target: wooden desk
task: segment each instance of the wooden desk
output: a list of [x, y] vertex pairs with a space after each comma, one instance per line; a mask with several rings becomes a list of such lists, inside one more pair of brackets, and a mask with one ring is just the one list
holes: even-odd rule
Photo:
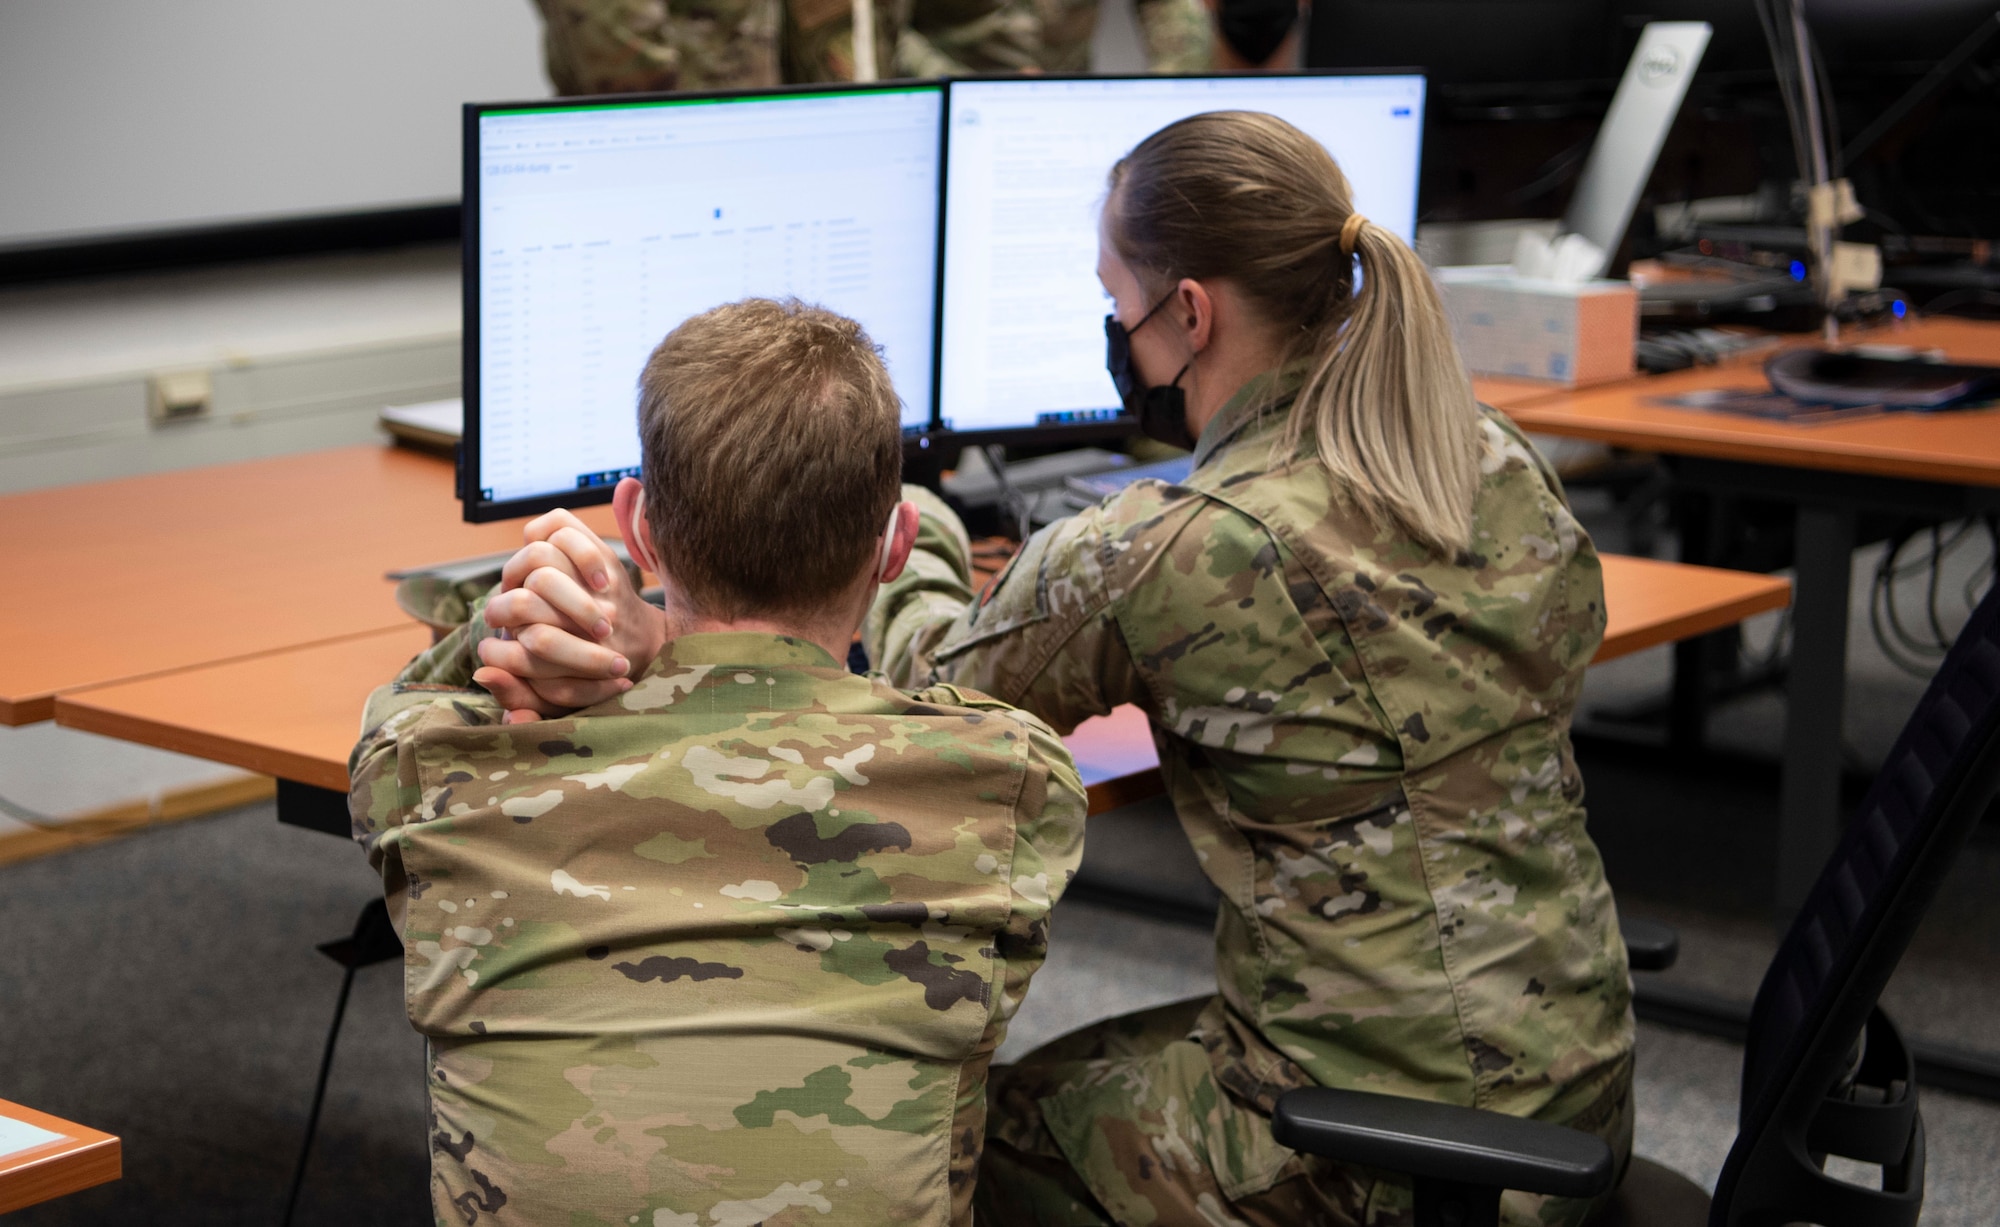
[[[1499, 405], [1525, 430], [1597, 441], [1627, 448], [1728, 461], [1938, 483], [2000, 486], [2000, 408], [1925, 414], [1887, 414], [1807, 426], [1653, 403], [1659, 398], [1715, 389], [1769, 389], [1761, 370], [1765, 353], [1706, 367], [1573, 392], [1558, 391]], [[2000, 325], [1975, 321], [1931, 320], [1887, 330], [1874, 330], [1859, 339], [1873, 343], [1942, 348], [1953, 361], [2000, 363]]]
[[[1950, 519], [2000, 509], [2000, 409], [1890, 414], [1817, 425], [1796, 425], [1652, 403], [1660, 397], [1707, 389], [1766, 387], [1759, 355], [1702, 369], [1523, 401], [1507, 410], [1522, 428], [1664, 454], [1680, 486], [1721, 496], [1790, 501], [1796, 508], [1796, 588], [1780, 803], [1778, 909], [1797, 908], [1834, 846], [1843, 822], [1839, 787], [1852, 557], [1857, 544], [1856, 518], [1865, 510]], [[1940, 349], [1957, 361], [2000, 363], [2000, 324], [1937, 318], [1858, 334], [1851, 341]], [[1699, 646], [1689, 644], [1677, 664], [1677, 686], [1699, 687]], [[1684, 534], [1684, 557], [1696, 562], [1712, 559], [1699, 532]]]
[[1543, 381], [1497, 376], [1475, 376], [1472, 381], [1476, 398], [1483, 403], [1510, 413], [1517, 407], [1535, 403], [1566, 392], [1561, 385]]
[[[57, 696], [56, 719], [62, 725], [200, 757], [280, 777], [280, 816], [291, 822], [345, 834], [346, 756], [357, 738], [364, 698], [430, 642], [426, 629], [408, 623], [394, 629]], [[1615, 556], [1604, 559], [1608, 626], [1598, 662], [1729, 625], [1758, 613], [1783, 608], [1790, 595], [1786, 580], [1766, 576]], [[1111, 716], [1087, 722], [1068, 738], [1097, 813], [1157, 793], [1162, 789], [1145, 716], [1134, 708], [1122, 708]], [[298, 784], [327, 794], [316, 797]]]
[[57, 1139], [0, 1157], [0, 1215], [120, 1178], [122, 1171], [122, 1151], [120, 1138], [0, 1099], [0, 1117], [59, 1135]]
[[[56, 693], [406, 625], [383, 572], [516, 548], [521, 540], [519, 523], [463, 524], [448, 462], [401, 449], [370, 445], [58, 488], [0, 498], [0, 572], [12, 577], [14, 590], [0, 613], [0, 723], [19, 725], [52, 718]], [[600, 532], [613, 532], [608, 506], [581, 513]]]

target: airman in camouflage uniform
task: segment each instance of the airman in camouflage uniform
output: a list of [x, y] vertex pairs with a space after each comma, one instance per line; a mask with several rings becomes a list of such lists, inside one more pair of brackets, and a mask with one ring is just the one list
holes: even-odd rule
[[[856, 75], [851, 0], [597, 0], [535, 0], [544, 20], [544, 52], [547, 74], [560, 95], [714, 90], [853, 80]], [[908, 0], [881, 0], [875, 7], [877, 63], [888, 66], [907, 20]]]
[[[853, 80], [855, 73], [852, 0], [535, 0], [544, 20], [546, 70], [558, 93], [566, 95], [767, 87], [780, 84]], [[1086, 73], [1099, 0], [875, 0], [877, 61], [893, 76], [918, 77], [1021, 71]], [[1164, 72], [1205, 71], [1212, 63], [1213, 21], [1200, 0], [1137, 0], [1139, 21], [1151, 69]]]
[[[1091, 70], [1090, 55], [1100, 0], [907, 0], [911, 5], [907, 26], [897, 46], [899, 72], [916, 77], [1019, 71], [1065, 74], [1085, 73]], [[1136, 0], [1136, 13], [1149, 70], [1157, 72], [1204, 72], [1213, 67], [1214, 21], [1201, 0]]]
[[[1185, 485], [1145, 481], [1036, 535], [976, 605], [968, 585], [966, 536], [947, 508], [931, 499], [911, 566], [877, 600], [866, 628], [868, 652], [902, 685], [951, 680], [1022, 705], [1061, 729], [1129, 702], [1148, 712], [1171, 797], [1208, 875], [1219, 890], [1215, 999], [1096, 1026], [996, 1073], [993, 1116], [978, 1194], [981, 1219], [1012, 1223], [1263, 1224], [1399, 1222], [1410, 1210], [1406, 1182], [1293, 1154], [1272, 1142], [1267, 1121], [1277, 1095], [1299, 1086], [1351, 1087], [1496, 1110], [1592, 1130], [1629, 1154], [1631, 1016], [1626, 962], [1599, 856], [1588, 836], [1567, 726], [1604, 622], [1600, 566], [1550, 471], [1507, 419], [1485, 410], [1471, 553], [1447, 561], [1356, 511], [1305, 442], [1288, 458], [1272, 450], [1297, 376], [1253, 380], [1204, 429]], [[1508, 1223], [1578, 1223], [1585, 1204], [1508, 1194], [1502, 1211]]]
[[984, 1130], [986, 1067], [1046, 950], [1047, 914], [1078, 862], [1085, 799], [1065, 749], [1041, 721], [948, 685], [909, 695], [848, 672], [820, 647], [788, 636], [740, 631], [673, 638], [626, 693], [563, 718], [513, 725], [471, 678], [484, 625], [478, 609], [456, 630], [372, 696], [351, 765], [354, 832], [383, 876], [392, 917], [405, 945], [408, 1016], [428, 1039], [433, 1206], [439, 1224], [645, 1224], [649, 1227], [871, 1227], [891, 1223], [969, 1223], [971, 1184]]

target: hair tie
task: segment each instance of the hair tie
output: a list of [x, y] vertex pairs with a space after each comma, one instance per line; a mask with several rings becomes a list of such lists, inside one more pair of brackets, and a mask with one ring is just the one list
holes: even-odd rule
[[1367, 224], [1367, 219], [1357, 212], [1352, 212], [1344, 222], [1339, 235], [1339, 247], [1344, 259], [1351, 259], [1355, 253], [1355, 245], [1360, 229]]

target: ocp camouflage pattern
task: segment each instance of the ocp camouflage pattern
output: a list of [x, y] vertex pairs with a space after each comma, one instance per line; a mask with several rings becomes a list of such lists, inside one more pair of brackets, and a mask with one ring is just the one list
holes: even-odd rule
[[[854, 79], [852, 0], [535, 0], [543, 19], [546, 72], [558, 93], [567, 95], [745, 88]], [[875, 0], [877, 60], [885, 76], [927, 77], [989, 72], [1087, 73], [1098, 0]], [[1165, 72], [1205, 71], [1213, 60], [1213, 22], [1201, 0], [1137, 0], [1137, 15], [1150, 69]]]
[[1039, 720], [949, 685], [909, 696], [848, 672], [814, 644], [764, 633], [695, 634], [672, 641], [627, 694], [561, 719], [507, 726], [495, 701], [469, 684], [478, 629], [460, 628], [372, 696], [351, 765], [353, 831], [378, 869], [405, 952], [410, 1021], [428, 1038], [433, 1206], [438, 1223], [720, 1227], [969, 1222], [971, 1185], [984, 1131], [986, 1068], [1046, 951], [1049, 910], [1077, 865], [1086, 802], [1066, 750]]
[[[910, 0], [907, 27], [898, 45], [897, 68], [902, 75], [918, 77], [1023, 71], [1057, 74], [1088, 73], [1091, 69], [1091, 46], [1100, 11], [1099, 0]], [[1135, 9], [1148, 69], [1157, 72], [1204, 72], [1213, 66], [1214, 22], [1202, 0], [1136, 0]]]
[[[1100, 505], [1038, 532], [978, 604], [966, 582], [964, 531], [941, 503], [927, 498], [919, 555], [870, 612], [867, 650], [904, 684], [950, 679], [1019, 704], [1061, 729], [1129, 702], [1149, 713], [1169, 790], [1188, 837], [1224, 899], [1216, 923], [1218, 993], [1181, 1040], [1043, 1077], [1035, 1055], [1007, 1076], [1038, 1088], [992, 1119], [991, 1137], [1066, 1160], [1120, 1224], [1198, 1222], [1197, 1190], [1211, 1186], [1237, 1221], [1281, 1219], [1269, 1198], [1295, 1206], [1300, 1175], [1317, 1187], [1313, 1222], [1399, 1221], [1408, 1189], [1371, 1173], [1310, 1164], [1269, 1142], [1267, 1116], [1277, 1095], [1299, 1085], [1351, 1087], [1496, 1110], [1591, 1129], [1629, 1153], [1631, 1019], [1626, 961], [1599, 855], [1584, 829], [1583, 789], [1567, 735], [1582, 676], [1605, 626], [1601, 569], [1552, 472], [1504, 416], [1481, 410], [1481, 477], [1470, 553], [1442, 560], [1357, 512], [1305, 445], [1291, 457], [1273, 453], [1295, 374], [1252, 383], [1205, 430], [1185, 485], [1140, 480]], [[1575, 1223], [1583, 1204], [1508, 1195], [1507, 1221]], [[1069, 1196], [1051, 1186], [1045, 1222], [1072, 1222]], [[1071, 1051], [1104, 1047], [1103, 1031], [1070, 1044]]]
[[778, 53], [780, 10], [775, 0], [664, 0], [535, 0], [544, 22], [543, 42], [546, 71], [558, 94], [569, 95], [766, 87], [782, 83]]

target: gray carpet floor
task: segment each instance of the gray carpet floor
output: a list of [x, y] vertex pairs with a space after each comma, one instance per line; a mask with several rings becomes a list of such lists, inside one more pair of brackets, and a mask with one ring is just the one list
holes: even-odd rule
[[[113, 1131], [125, 1138], [125, 1179], [11, 1216], [22, 1225], [275, 1223], [296, 1150], [340, 969], [312, 952], [312, 945], [345, 932], [376, 885], [356, 849], [333, 838], [278, 826], [270, 806], [258, 806], [0, 870], [0, 1095]], [[387, 965], [359, 973], [298, 1221], [302, 1224], [425, 1223], [422, 1048], [401, 1014], [400, 977]], [[1076, 899], [1060, 906], [1052, 952], [1003, 1054], [1011, 1057], [1092, 1020], [1213, 990], [1206, 931]], [[1639, 1149], [1703, 1182], [1712, 1182], [1732, 1134], [1739, 1049], [1710, 1039], [1641, 1027]], [[1932, 1147], [1926, 1225], [1986, 1224], [2000, 1200], [2000, 1105], [1925, 1092]], [[1953, 992], [1983, 994], [1989, 1018], [2000, 999], [1990, 965], [1944, 967]], [[1975, 920], [1990, 936], [2000, 902], [1989, 898]]]

